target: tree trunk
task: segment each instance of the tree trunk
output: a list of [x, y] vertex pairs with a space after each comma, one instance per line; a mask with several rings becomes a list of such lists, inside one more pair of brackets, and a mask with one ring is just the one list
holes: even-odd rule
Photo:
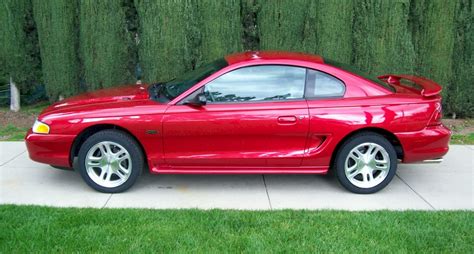
[[16, 112], [18, 112], [20, 109], [20, 94], [18, 89], [12, 78], [10, 78], [10, 110]]

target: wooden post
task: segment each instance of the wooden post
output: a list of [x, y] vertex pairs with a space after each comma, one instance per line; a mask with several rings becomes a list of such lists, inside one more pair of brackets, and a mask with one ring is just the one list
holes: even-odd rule
[[20, 94], [19, 90], [13, 81], [12, 77], [11, 79], [10, 77], [10, 110], [16, 112], [18, 112], [20, 109]]

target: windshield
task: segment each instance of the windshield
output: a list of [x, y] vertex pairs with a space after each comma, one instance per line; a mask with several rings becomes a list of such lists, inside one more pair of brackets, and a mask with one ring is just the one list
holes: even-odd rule
[[167, 82], [157, 84], [152, 86], [152, 88], [157, 90], [149, 94], [157, 94], [157, 99], [161, 102], [168, 102], [172, 100], [196, 84], [224, 67], [228, 66], [228, 64], [224, 58], [221, 58], [210, 63], [202, 66], [192, 71], [186, 73]]
[[367, 73], [351, 65], [342, 63], [328, 59], [325, 58], [324, 61], [326, 64], [334, 66], [350, 72], [369, 80], [395, 93], [395, 89], [388, 84], [382, 81], [375, 76]]

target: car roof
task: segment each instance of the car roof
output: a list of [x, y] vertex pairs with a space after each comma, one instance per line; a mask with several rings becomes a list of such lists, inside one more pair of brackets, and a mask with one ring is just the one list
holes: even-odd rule
[[248, 51], [246, 52], [238, 53], [227, 55], [225, 58], [229, 65], [243, 62], [247, 62], [257, 60], [297, 60], [316, 63], [322, 64], [324, 61], [322, 57], [318, 55], [315, 55], [298, 52], [278, 51]]

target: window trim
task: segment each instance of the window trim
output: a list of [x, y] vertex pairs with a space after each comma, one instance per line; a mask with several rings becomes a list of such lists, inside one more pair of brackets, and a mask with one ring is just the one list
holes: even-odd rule
[[[337, 77], [329, 73], [319, 70], [311, 68], [306, 68], [306, 74], [305, 85], [304, 98], [307, 100], [314, 100], [329, 99], [333, 99], [344, 98], [345, 94], [347, 90], [347, 87], [344, 81]], [[323, 73], [335, 79], [340, 81], [343, 87], [343, 91], [341, 95], [333, 96], [329, 96], [323, 95], [325, 96], [313, 96], [311, 97], [307, 96], [308, 88], [308, 83], [309, 75], [310, 71], [315, 71], [317, 75], [317, 72]], [[315, 90], [316, 88], [316, 77], [315, 79]]]
[[236, 101], [228, 102], [216, 102], [208, 101], [206, 105], [232, 104], [244, 104], [267, 103], [284, 102], [293, 101], [306, 101], [305, 95], [306, 91], [306, 76], [308, 71], [307, 67], [303, 66], [284, 64], [260, 64], [254, 65], [244, 66], [234, 69], [219, 76], [203, 85], [194, 91], [177, 103], [177, 105], [183, 105], [186, 100], [198, 90], [202, 90], [204, 92], [206, 85], [223, 76], [227, 74], [244, 68], [248, 68], [264, 66], [282, 66], [299, 68], [304, 70], [305, 72], [303, 90], [303, 94], [301, 98], [296, 98], [280, 100], [268, 100], [246, 101], [242, 101], [234, 102]]

